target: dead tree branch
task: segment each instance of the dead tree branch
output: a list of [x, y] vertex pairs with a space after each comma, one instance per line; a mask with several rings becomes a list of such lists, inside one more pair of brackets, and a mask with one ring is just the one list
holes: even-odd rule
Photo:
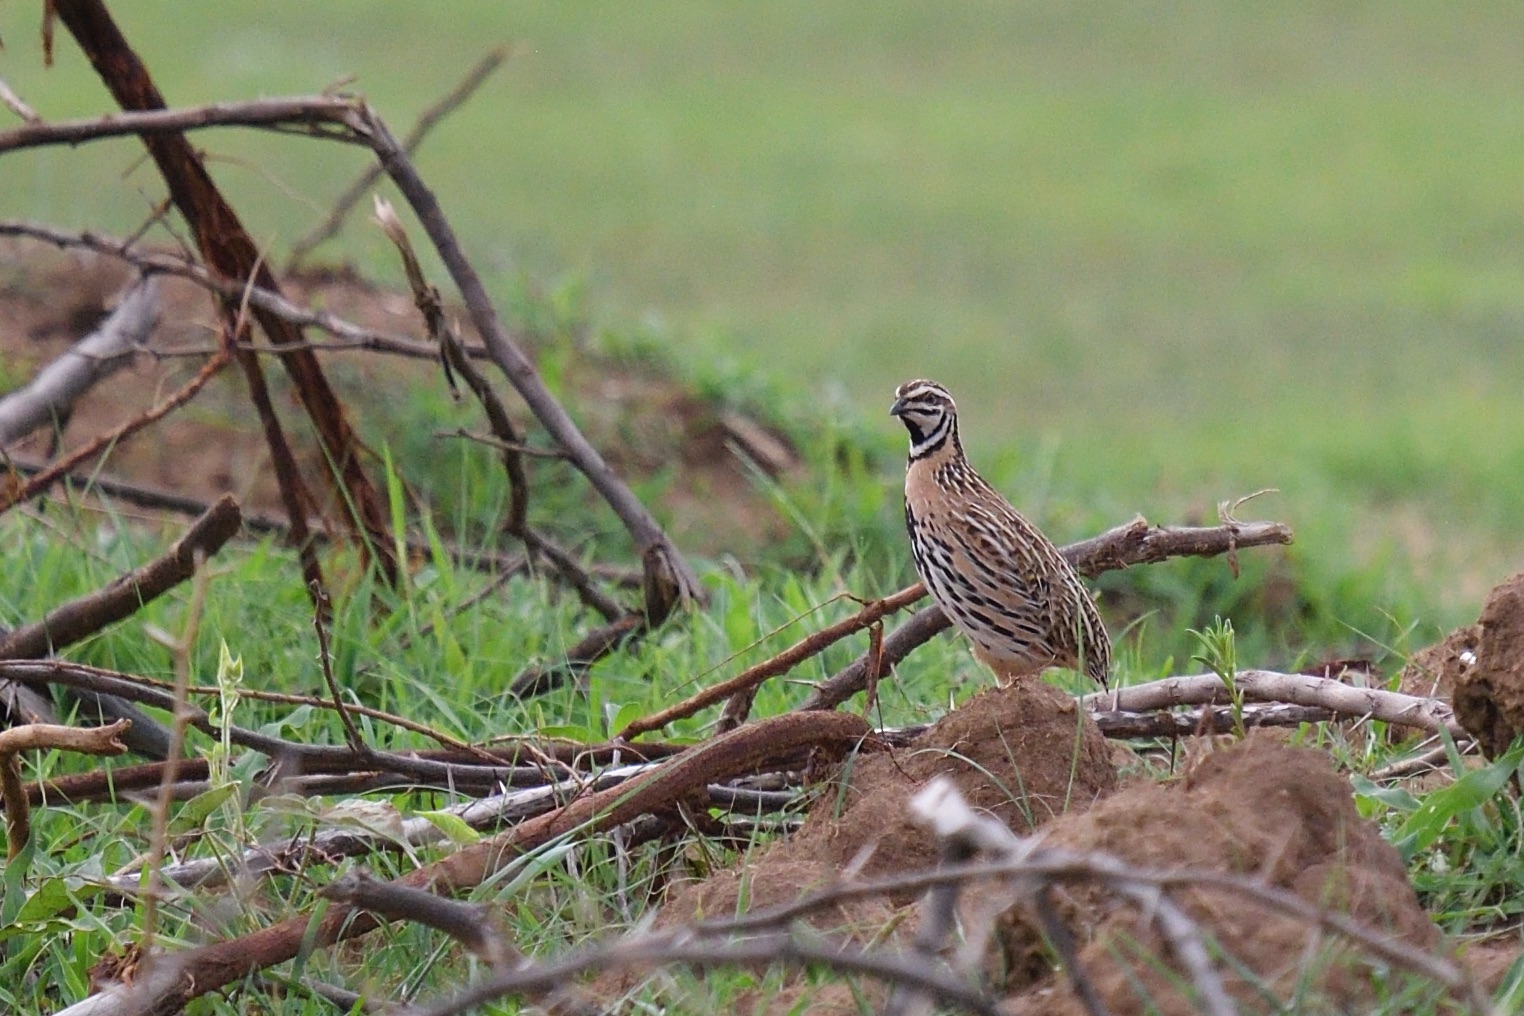
[[22, 785], [16, 755], [21, 752], [35, 750], [60, 750], [93, 755], [117, 755], [129, 750], [120, 738], [131, 726], [131, 721], [122, 718], [107, 726], [92, 728], [80, 728], [54, 725], [28, 724], [0, 731], [0, 800], [4, 804], [7, 828], [8, 857], [13, 860], [25, 847], [30, 835], [28, 797]]
[[[284, 319], [255, 307], [252, 312], [274, 347], [290, 346], [280, 356], [324, 449], [330, 483], [352, 525], [361, 536], [362, 552], [377, 564], [386, 580], [394, 584], [399, 576], [385, 502], [362, 468], [359, 440], [314, 354], [304, 347], [303, 334]], [[136, 130], [167, 184], [173, 202], [193, 230], [201, 256], [212, 270], [228, 279], [243, 280], [266, 290], [279, 291], [273, 275], [234, 211], [215, 186], [201, 158], [180, 129], [161, 127], [155, 131]], [[51, 8], [79, 44], [125, 113], [108, 121], [121, 122], [154, 115], [173, 117], [145, 66], [131, 48], [101, 0], [55, 0]], [[305, 580], [321, 584], [315, 559], [305, 545], [306, 505], [299, 469], [275, 417], [257, 358], [245, 352], [237, 352], [263, 423], [290, 520], [299, 539], [303, 539]], [[322, 130], [322, 119], [296, 109], [302, 103], [273, 103], [296, 118], [284, 121], [314, 133]], [[224, 297], [221, 310], [229, 324], [237, 317], [238, 301]], [[59, 125], [26, 125], [20, 131], [55, 130]], [[228, 327], [229, 342], [236, 342], [239, 329]]]
[[[300, 306], [279, 293], [218, 276], [201, 265], [169, 253], [136, 249], [129, 242], [89, 231], [73, 232], [38, 223], [15, 220], [0, 221], [0, 235], [34, 239], [64, 249], [86, 250], [122, 261], [145, 273], [164, 274], [182, 278], [226, 299], [247, 299], [249, 305], [285, 319], [296, 327], [314, 327], [341, 339], [343, 343], [306, 344], [306, 348], [321, 351], [372, 351], [418, 359], [438, 359], [438, 348], [414, 338], [370, 330], [324, 310]], [[486, 358], [486, 351], [479, 346], [467, 346], [466, 354], [478, 359]]]
[[[491, 49], [471, 67], [452, 91], [421, 113], [402, 143], [403, 150], [412, 155], [436, 125], [456, 109], [463, 105], [508, 57], [509, 49], [505, 44]], [[374, 165], [361, 174], [337, 199], [328, 217], [308, 234], [293, 245], [285, 267], [287, 274], [297, 271], [308, 255], [319, 246], [339, 233], [349, 213], [380, 178], [383, 171], [379, 165]]]
[[[1288, 525], [1272, 522], [1248, 522], [1212, 527], [1154, 527], [1141, 517], [1097, 536], [1060, 549], [1079, 573], [1089, 578], [1103, 572], [1183, 556], [1214, 556], [1245, 548], [1290, 543], [1293, 535]], [[883, 639], [880, 668], [893, 667], [926, 641], [952, 626], [938, 606], [930, 605], [918, 611]], [[803, 710], [831, 709], [866, 687], [870, 660], [868, 653], [819, 684], [799, 708]]]
[[115, 309], [99, 327], [46, 366], [27, 385], [0, 398], [0, 446], [18, 440], [37, 428], [65, 418], [79, 397], [112, 373], [128, 364], [137, 347], [145, 343], [157, 324], [159, 309], [157, 282], [149, 276], [137, 282], [126, 294]]
[[[1345, 717], [1365, 717], [1437, 733], [1443, 729], [1457, 739], [1469, 736], [1456, 720], [1450, 707], [1441, 700], [1376, 689], [1356, 687], [1330, 678], [1256, 670], [1239, 670], [1233, 687], [1247, 701], [1286, 703], [1325, 710]], [[1226, 704], [1231, 698], [1220, 676], [1210, 673], [1169, 678], [1112, 691], [1087, 694], [1082, 701], [1090, 709], [1118, 709], [1136, 712], [1163, 709], [1180, 705]]]
[[145, 605], [194, 575], [197, 557], [211, 557], [237, 532], [242, 522], [238, 502], [226, 494], [161, 556], [121, 576], [99, 590], [57, 607], [40, 621], [19, 627], [0, 639], [0, 660], [36, 659], [53, 653], [135, 613]]

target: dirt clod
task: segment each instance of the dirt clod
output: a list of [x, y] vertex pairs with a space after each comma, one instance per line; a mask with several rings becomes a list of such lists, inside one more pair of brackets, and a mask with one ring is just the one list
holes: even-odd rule
[[[1418, 903], [1396, 851], [1355, 810], [1350, 787], [1326, 754], [1255, 737], [1207, 758], [1189, 777], [1172, 785], [1138, 784], [1101, 802], [1084, 814], [1065, 816], [1046, 829], [1044, 843], [1081, 851], [1103, 851], [1145, 867], [1202, 869], [1251, 876], [1324, 907], [1349, 915], [1419, 948], [1433, 947], [1439, 933]], [[1231, 992], [1248, 1013], [1267, 1008], [1266, 988], [1282, 998], [1324, 999], [1336, 1007], [1370, 1001], [1374, 990], [1360, 954], [1345, 945], [1319, 939], [1317, 930], [1226, 890], [1195, 888], [1172, 894], [1230, 960], [1217, 964]], [[1132, 908], [1089, 885], [1065, 892], [1061, 907], [1070, 926], [1087, 942], [1080, 963], [1112, 1013], [1194, 1014], [1201, 1010], [1154, 928]], [[1026, 913], [1013, 910], [1000, 940], [1014, 1013], [1078, 1014], [1084, 1011], [1063, 980], [1051, 975], [1034, 983], [1021, 980], [1043, 945]]]
[[[868, 878], [935, 866], [938, 852], [930, 833], [908, 821], [908, 799], [936, 774], [948, 775], [973, 806], [987, 811], [1024, 833], [1073, 808], [1083, 808], [1116, 789], [1117, 779], [1104, 738], [1072, 698], [1038, 680], [981, 693], [923, 733], [908, 750], [861, 756], [843, 774], [843, 783], [824, 788], [799, 833], [770, 847], [743, 869], [723, 872], [673, 893], [663, 910], [663, 922], [732, 914], [743, 897], [748, 908], [781, 903], [838, 880], [848, 869]], [[874, 914], [852, 913], [851, 918], [882, 917], [915, 898], [911, 896], [873, 907]]]
[[1453, 677], [1453, 704], [1458, 720], [1476, 739], [1489, 758], [1504, 753], [1524, 729], [1524, 573], [1519, 573], [1494, 588], [1487, 599], [1478, 624], [1480, 631], [1476, 645], [1474, 666], [1456, 668]]

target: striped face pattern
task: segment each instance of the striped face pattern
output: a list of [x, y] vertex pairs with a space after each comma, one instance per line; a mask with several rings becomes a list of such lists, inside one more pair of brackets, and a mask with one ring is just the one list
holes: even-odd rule
[[890, 412], [904, 424], [911, 440], [905, 487], [906, 522], [916, 568], [933, 599], [972, 642], [976, 655], [1002, 679], [1013, 680], [1055, 665], [1083, 671], [1105, 687], [1110, 667], [1111, 643], [1092, 598], [1060, 551], [974, 470], [965, 457], [958, 433], [956, 404], [944, 386], [928, 380], [912, 380], [899, 387]]

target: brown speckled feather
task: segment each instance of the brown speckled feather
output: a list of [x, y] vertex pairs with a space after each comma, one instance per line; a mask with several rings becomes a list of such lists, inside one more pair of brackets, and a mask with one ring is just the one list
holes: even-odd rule
[[1092, 598], [1056, 547], [980, 476], [966, 460], [957, 433], [956, 407], [946, 389], [930, 381], [913, 381], [901, 386], [892, 412], [903, 420], [912, 439], [905, 488], [906, 520], [917, 570], [934, 599], [973, 643], [976, 654], [1001, 677], [1014, 678], [1055, 665], [1082, 670], [1105, 686], [1110, 665], [1110, 642]]

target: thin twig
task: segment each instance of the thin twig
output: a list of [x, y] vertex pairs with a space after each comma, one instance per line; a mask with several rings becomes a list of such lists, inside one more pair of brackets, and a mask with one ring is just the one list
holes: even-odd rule
[[338, 714], [349, 746], [358, 756], [369, 758], [371, 753], [349, 712], [343, 699], [343, 695], [333, 670], [327, 623], [331, 613], [326, 593], [321, 590], [312, 590], [312, 594], [316, 607], [313, 618], [313, 624], [318, 642], [320, 667], [331, 696], [333, 708]]
[[616, 735], [618, 739], [628, 740], [694, 714], [709, 705], [755, 687], [771, 677], [785, 673], [802, 661], [818, 654], [841, 639], [871, 626], [884, 617], [901, 609], [924, 595], [924, 590], [917, 585], [902, 590], [888, 597], [865, 604], [856, 614], [817, 631], [769, 659], [746, 669], [736, 676], [704, 689], [681, 702], [631, 722]]
[[[403, 141], [403, 149], [410, 155], [416, 151], [433, 127], [469, 99], [486, 80], [509, 56], [509, 46], [500, 45], [492, 48], [471, 67], [452, 91], [422, 112]], [[380, 164], [367, 168], [338, 198], [326, 219], [293, 245], [285, 269], [287, 275], [296, 272], [309, 254], [316, 248], [339, 233], [347, 216], [383, 174]]]
[[162, 867], [167, 848], [169, 816], [179, 763], [183, 755], [186, 732], [193, 715], [188, 706], [187, 690], [191, 681], [192, 659], [211, 575], [204, 566], [205, 557], [198, 552], [194, 558], [192, 593], [181, 635], [172, 647], [176, 674], [169, 750], [158, 798], [153, 809], [149, 851], [146, 866], [149, 882], [145, 896], [139, 943], [145, 957], [153, 954], [156, 929], [157, 902], [163, 892]]
[[[187, 259], [170, 254], [136, 250], [126, 241], [88, 231], [73, 232], [38, 223], [12, 220], [0, 222], [0, 236], [27, 237], [65, 249], [82, 249], [121, 260], [144, 272], [177, 276], [225, 298], [240, 298], [246, 293], [250, 305], [301, 327], [313, 327], [342, 339], [344, 343], [304, 343], [283, 345], [280, 349], [289, 352], [299, 348], [323, 351], [354, 350], [380, 352], [417, 359], [438, 359], [438, 348], [415, 338], [376, 331], [353, 323], [327, 311], [300, 306], [275, 291], [224, 278]], [[467, 355], [480, 359], [486, 357], [486, 350], [474, 345], [466, 348]], [[240, 342], [238, 348], [257, 351], [252, 344]]]
[[26, 103], [19, 96], [8, 84], [4, 79], [0, 77], [0, 101], [19, 118], [28, 124], [41, 122], [41, 117]]

